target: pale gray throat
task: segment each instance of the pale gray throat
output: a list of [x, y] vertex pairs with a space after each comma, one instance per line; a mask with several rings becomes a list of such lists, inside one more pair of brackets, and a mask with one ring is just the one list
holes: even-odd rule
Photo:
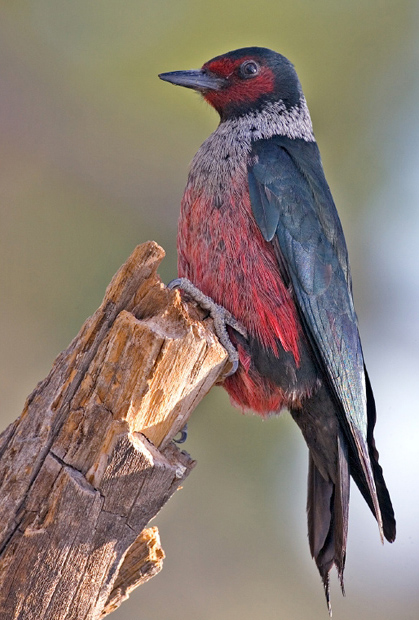
[[191, 165], [188, 185], [193, 185], [195, 191], [202, 191], [208, 196], [212, 195], [215, 200], [222, 200], [220, 193], [224, 192], [226, 184], [241, 170], [246, 175], [246, 167], [252, 141], [260, 139], [268, 139], [276, 135], [280, 135], [293, 139], [302, 139], [308, 142], [315, 142], [309, 111], [304, 97], [302, 96], [298, 105], [288, 110], [282, 101], [270, 103], [262, 110], [222, 122], [218, 127], [201, 146], [194, 158]]

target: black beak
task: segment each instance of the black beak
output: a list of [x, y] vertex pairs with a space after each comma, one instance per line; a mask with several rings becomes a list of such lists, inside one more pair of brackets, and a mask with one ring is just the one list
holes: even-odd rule
[[199, 91], [218, 90], [222, 89], [226, 84], [226, 80], [225, 80], [203, 70], [188, 70], [184, 71], [177, 71], [159, 74], [159, 78], [170, 83]]

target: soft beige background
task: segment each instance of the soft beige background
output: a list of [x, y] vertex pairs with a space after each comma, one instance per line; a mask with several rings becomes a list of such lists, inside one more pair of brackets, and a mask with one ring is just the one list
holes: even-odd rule
[[[419, 502], [418, 497], [418, 337], [419, 129], [418, 110], [419, 78], [418, 3], [405, 0], [256, 0], [251, 1], [135, 0], [18, 0], [0, 3], [0, 411], [2, 427], [19, 414], [26, 396], [48, 372], [53, 361], [99, 304], [107, 282], [137, 243], [153, 238], [168, 250], [161, 274], [166, 281], [176, 275], [175, 237], [178, 210], [189, 162], [197, 148], [217, 123], [216, 115], [192, 93], [158, 81], [157, 72], [198, 67], [212, 56], [247, 44], [272, 47], [293, 59], [303, 83], [328, 178], [342, 217], [350, 251], [361, 332], [379, 411], [377, 440], [398, 516], [399, 534], [396, 544], [381, 546], [376, 525], [357, 491], [353, 490], [346, 577], [347, 597], [342, 599], [335, 576], [332, 580], [334, 616], [339, 619], [413, 619], [418, 617]], [[199, 464], [183, 488], [156, 519], [167, 556], [163, 572], [133, 595], [114, 616], [115, 620], [326, 619], [321, 581], [309, 556], [305, 520], [306, 448], [289, 415], [265, 423], [233, 411], [223, 390], [216, 388], [193, 415], [186, 447]]]

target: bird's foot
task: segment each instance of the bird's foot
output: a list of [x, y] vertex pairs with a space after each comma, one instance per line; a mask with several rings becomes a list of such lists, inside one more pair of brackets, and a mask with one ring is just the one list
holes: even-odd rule
[[211, 298], [206, 295], [186, 278], [178, 278], [171, 281], [167, 286], [170, 289], [180, 288], [184, 291], [200, 306], [204, 309], [208, 310], [214, 322], [214, 328], [220, 342], [227, 352], [233, 368], [226, 374], [224, 378], [230, 376], [236, 372], [239, 364], [239, 355], [237, 350], [232, 343], [228, 334], [227, 325], [231, 327], [245, 338], [247, 338], [247, 330], [231, 313], [222, 306], [218, 304]]

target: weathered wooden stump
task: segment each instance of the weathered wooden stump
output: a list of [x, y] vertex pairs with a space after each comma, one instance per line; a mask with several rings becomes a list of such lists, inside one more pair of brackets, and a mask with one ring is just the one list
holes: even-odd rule
[[211, 320], [202, 322], [191, 317], [178, 292], [166, 289], [155, 272], [165, 253], [154, 241], [137, 247], [111, 281], [102, 304], [65, 351], [58, 356], [49, 375], [28, 398], [21, 416], [3, 432], [0, 438], [0, 618], [6, 620], [95, 620], [115, 610], [132, 589], [158, 572], [164, 556], [156, 528], [144, 529], [193, 468], [195, 462], [173, 444], [172, 439], [183, 427], [194, 408], [223, 372], [226, 364], [226, 353], [211, 330]]

